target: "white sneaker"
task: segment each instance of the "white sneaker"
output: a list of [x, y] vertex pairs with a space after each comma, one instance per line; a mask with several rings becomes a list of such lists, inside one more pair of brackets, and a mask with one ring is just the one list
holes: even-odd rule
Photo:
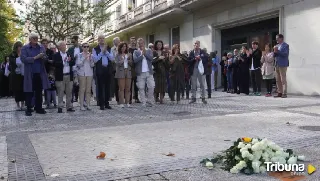
[[129, 104], [127, 104], [127, 108], [130, 108], [132, 106]]
[[122, 104], [119, 105], [120, 108], [124, 108], [124, 105]]
[[80, 108], [81, 111], [85, 111], [86, 109], [83, 107]]
[[146, 103], [144, 103], [143, 102], [142, 107], [147, 107]]
[[86, 108], [88, 109], [86, 110], [91, 110], [91, 108], [88, 104]]

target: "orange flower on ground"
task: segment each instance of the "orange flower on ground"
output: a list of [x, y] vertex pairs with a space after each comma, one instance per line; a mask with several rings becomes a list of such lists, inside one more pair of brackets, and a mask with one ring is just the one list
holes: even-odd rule
[[244, 137], [242, 138], [243, 142], [248, 143], [252, 141], [252, 138], [248, 137]]

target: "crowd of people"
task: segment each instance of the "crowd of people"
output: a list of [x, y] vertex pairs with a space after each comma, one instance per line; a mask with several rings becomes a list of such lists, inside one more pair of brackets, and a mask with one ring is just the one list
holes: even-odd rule
[[[197, 87], [201, 90], [201, 101], [207, 105], [206, 98], [211, 98], [212, 91], [217, 91], [218, 69], [220, 64], [223, 80], [224, 92], [260, 96], [262, 79], [266, 82], [267, 97], [272, 96], [272, 81], [276, 76], [278, 94], [273, 97], [287, 98], [286, 70], [289, 65], [289, 45], [284, 42], [281, 34], [277, 35], [277, 45], [272, 48], [270, 44], [266, 44], [263, 53], [259, 47], [259, 42], [252, 42], [252, 48], [243, 46], [241, 50], [235, 50], [222, 56], [220, 61], [217, 51], [208, 53], [206, 48], [200, 48], [200, 41], [195, 41], [193, 50], [181, 52], [178, 43], [172, 46], [166, 45], [160, 40], [150, 44], [146, 48], [144, 39], [132, 37], [129, 43], [123, 42], [117, 37], [113, 39], [113, 48], [106, 45], [104, 35], [98, 35], [98, 45], [91, 50], [88, 43], [80, 44], [78, 36], [72, 37], [72, 45], [69, 49], [64, 41], [57, 42], [56, 46], [49, 46], [49, 41], [43, 38], [39, 44], [38, 34], [32, 33], [29, 36], [29, 42], [25, 46], [20, 42], [15, 42], [12, 52], [1, 65], [1, 97], [7, 97], [14, 96], [17, 106], [17, 110], [24, 110], [27, 117], [31, 116], [34, 111], [39, 114], [45, 114], [46, 112], [42, 105], [46, 105], [48, 109], [53, 107], [58, 109], [58, 113], [62, 113], [65, 106], [67, 112], [74, 112], [73, 102], [79, 101], [81, 111], [91, 110], [92, 98], [96, 101], [101, 110], [112, 109], [109, 102], [114, 96], [120, 108], [130, 107], [132, 103], [142, 103], [143, 107], [152, 107], [155, 103], [164, 104], [164, 98], [167, 92], [172, 103], [179, 103], [182, 98], [191, 99], [190, 104], [195, 103]], [[253, 91], [249, 92], [250, 79]]]

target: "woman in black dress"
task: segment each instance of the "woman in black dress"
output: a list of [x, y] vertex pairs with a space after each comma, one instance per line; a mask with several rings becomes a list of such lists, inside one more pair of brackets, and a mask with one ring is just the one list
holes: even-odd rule
[[248, 95], [249, 95], [249, 85], [250, 80], [249, 65], [250, 60], [249, 59], [247, 55], [247, 51], [248, 51], [247, 47], [243, 46], [242, 49], [240, 56], [239, 68], [240, 74], [240, 82], [239, 80], [240, 88], [240, 92], [245, 94]]
[[10, 80], [10, 87], [13, 92], [17, 106], [17, 110], [23, 110], [24, 108], [24, 101], [25, 101], [23, 88], [24, 72], [24, 65], [21, 61], [20, 57], [21, 51], [21, 47], [24, 45], [19, 41], [14, 44], [12, 53], [9, 57], [10, 65], [10, 73], [11, 71]]
[[5, 75], [6, 69], [6, 68], [8, 65], [9, 61], [9, 57], [7, 56], [5, 56], [4, 62], [1, 63], [1, 87], [0, 85], [1, 93], [1, 97], [7, 97], [7, 99], [10, 95], [9, 82], [9, 75]]
[[170, 58], [170, 83], [170, 87], [171, 87], [170, 91], [171, 97], [170, 95], [171, 101], [176, 101], [174, 100], [175, 96], [175, 93], [177, 93], [176, 96], [176, 100], [178, 104], [179, 104], [181, 96], [180, 95], [182, 91], [181, 91], [185, 86], [185, 73], [184, 69], [185, 65], [187, 62], [187, 57], [183, 54], [180, 53], [180, 50], [179, 45], [175, 44], [172, 48], [172, 52]]
[[160, 101], [159, 99], [160, 104], [163, 104], [163, 101], [166, 90], [167, 85], [166, 76], [167, 72], [169, 68], [169, 55], [164, 51], [163, 50], [163, 42], [159, 40], [155, 42], [155, 44], [153, 54], [153, 61], [152, 63], [154, 67], [155, 88], [154, 92], [155, 96], [155, 101], [158, 102], [157, 98], [159, 97], [159, 93], [160, 95]]

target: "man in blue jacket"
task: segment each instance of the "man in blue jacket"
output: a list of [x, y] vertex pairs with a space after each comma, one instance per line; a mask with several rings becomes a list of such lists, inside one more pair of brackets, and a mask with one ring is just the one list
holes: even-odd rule
[[[188, 56], [188, 61], [190, 64], [189, 68], [189, 72], [191, 76], [192, 92], [192, 99], [190, 103], [191, 104], [196, 102], [196, 98], [197, 82], [199, 80], [201, 90], [201, 94], [202, 102], [207, 105], [207, 101], [205, 99], [205, 86], [204, 88], [205, 82], [205, 77], [204, 73], [207, 72], [208, 64], [208, 57], [206, 53], [201, 49], [200, 48], [200, 41], [196, 41], [194, 46], [194, 50], [190, 51], [189, 58]], [[198, 68], [200, 60], [202, 62], [204, 70], [201, 74], [201, 71], [200, 73]]]
[[277, 98], [282, 97], [282, 98], [286, 98], [287, 96], [287, 82], [286, 77], [287, 67], [289, 67], [289, 46], [288, 44], [284, 42], [284, 36], [281, 34], [280, 34], [276, 36], [277, 43], [279, 43], [274, 47], [274, 51], [276, 70], [276, 81], [278, 92], [279, 93], [275, 96], [273, 97]]

